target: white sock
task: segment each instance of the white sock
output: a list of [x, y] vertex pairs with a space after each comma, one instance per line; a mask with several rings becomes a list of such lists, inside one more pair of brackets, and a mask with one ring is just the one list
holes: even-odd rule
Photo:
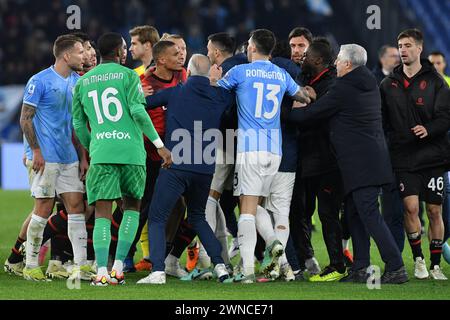
[[211, 260], [206, 251], [202, 243], [200, 243], [199, 248], [199, 254], [198, 265], [200, 269], [209, 268], [211, 265]]
[[256, 226], [255, 221], [255, 216], [249, 214], [241, 213], [238, 224], [238, 234], [240, 253], [242, 258], [243, 264], [243, 271], [244, 275], [250, 275], [254, 274], [254, 253], [257, 240]]
[[42, 218], [34, 214], [33, 214], [30, 221], [27, 231], [26, 254], [26, 268], [35, 268], [39, 266], [38, 261], [39, 254], [43, 238], [44, 231], [47, 221], [47, 219]]
[[109, 276], [108, 275], [107, 267], [100, 267], [98, 268], [97, 277]]
[[179, 262], [179, 259], [173, 255], [171, 254], [170, 254], [166, 257], [165, 261], [165, 265], [169, 265], [176, 264]]
[[[285, 248], [286, 248], [290, 232], [288, 215], [284, 215], [275, 213], [273, 213], [275, 228], [275, 234], [277, 239], [282, 243], [284, 249]], [[285, 253], [284, 252], [282, 256], [281, 256], [279, 261], [280, 265], [288, 264], [288, 261]]]
[[209, 196], [206, 204], [205, 215], [206, 220], [214, 233], [216, 230], [217, 222], [216, 217], [216, 213], [218, 205], [218, 201], [212, 197], [210, 196]]
[[345, 240], [344, 238], [342, 241], [342, 244], [343, 250], [349, 249], [349, 239]]
[[258, 232], [264, 240], [266, 242], [266, 246], [269, 246], [272, 242], [276, 240], [276, 236], [274, 230], [274, 229], [270, 215], [267, 211], [267, 210], [260, 206], [257, 207], [256, 222], [256, 228]]
[[224, 261], [225, 265], [230, 264], [230, 259], [228, 251], [228, 239], [226, 227], [226, 222], [224, 214], [219, 204], [218, 203], [217, 208], [217, 217], [216, 236], [220, 243], [222, 248], [221, 255], [221, 256]]
[[112, 270], [115, 270], [120, 276], [123, 272], [123, 261], [117, 260], [115, 260], [113, 265]]
[[277, 239], [281, 242], [284, 248], [286, 248], [290, 232], [289, 223], [289, 219], [288, 215], [284, 215], [275, 213], [273, 213], [275, 229], [274, 230], [276, 238]]
[[85, 265], [87, 260], [87, 235], [85, 218], [85, 214], [68, 214], [68, 236], [72, 244], [74, 259], [74, 263], [79, 266]]

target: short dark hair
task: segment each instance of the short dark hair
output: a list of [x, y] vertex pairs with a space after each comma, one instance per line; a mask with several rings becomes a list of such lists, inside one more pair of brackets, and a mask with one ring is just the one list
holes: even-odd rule
[[123, 41], [122, 36], [118, 33], [109, 32], [104, 34], [98, 39], [97, 44], [101, 57], [112, 57], [115, 55], [115, 51], [118, 47], [122, 47]]
[[322, 58], [323, 62], [324, 65], [329, 66], [327, 65], [332, 65], [335, 59], [332, 47], [326, 38], [324, 42], [324, 38], [320, 38], [312, 41], [312, 42], [308, 48], [308, 52], [311, 52], [318, 57]]
[[212, 34], [208, 37], [208, 41], [210, 41], [220, 50], [227, 53], [232, 54], [233, 54], [236, 45], [235, 44], [235, 40], [229, 33], [223, 32]]
[[313, 40], [313, 36], [310, 30], [306, 28], [302, 27], [297, 27], [293, 29], [289, 34], [288, 40], [290, 41], [292, 38], [296, 37], [300, 37], [302, 36], [311, 44]]
[[378, 53], [378, 57], [381, 59], [386, 53], [389, 48], [393, 48], [397, 50], [398, 50], [398, 48], [394, 46], [390, 45], [384, 45], [379, 49]]
[[271, 54], [275, 46], [275, 36], [273, 32], [269, 30], [265, 29], [259, 29], [255, 30], [250, 33], [250, 37], [253, 41], [255, 45], [257, 50], [260, 54], [265, 55], [267, 56]]
[[83, 41], [83, 43], [91, 40], [90, 39], [90, 38], [86, 33], [82, 32], [75, 32], [71, 34], [79, 38]]
[[53, 51], [55, 58], [58, 58], [61, 54], [70, 49], [74, 46], [77, 42], [82, 44], [83, 46], [83, 41], [79, 38], [71, 34], [68, 34], [64, 35], [58, 36], [54, 43], [53, 50]]
[[430, 51], [429, 55], [438, 55], [442, 56], [445, 61], [445, 56], [443, 52], [436, 50], [431, 52]]
[[171, 41], [165, 40], [161, 40], [154, 45], [152, 49], [152, 52], [154, 60], [157, 61], [166, 50], [171, 47], [175, 46], [175, 43]]
[[330, 47], [331, 49], [332, 47], [330, 41], [329, 42], [328, 38], [321, 36], [317, 36], [312, 39], [311, 43], [315, 42], [317, 43], [321, 43], [326, 45]]
[[272, 58], [280, 57], [288, 59], [291, 59], [291, 49], [288, 42], [283, 40], [277, 39], [275, 47], [272, 52]]
[[422, 32], [418, 29], [414, 28], [415, 29], [408, 29], [403, 31], [398, 35], [397, 40], [398, 42], [400, 39], [407, 38], [413, 38], [417, 44], [423, 45], [424, 40]]

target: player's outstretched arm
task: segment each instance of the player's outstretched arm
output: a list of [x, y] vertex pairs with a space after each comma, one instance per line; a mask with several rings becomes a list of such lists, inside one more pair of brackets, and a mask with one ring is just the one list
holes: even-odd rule
[[297, 101], [308, 104], [315, 100], [316, 98], [316, 94], [314, 90], [312, 88], [308, 87], [300, 87], [300, 88], [292, 98]]
[[162, 168], [170, 167], [172, 163], [172, 159], [171, 152], [166, 148], [165, 148], [163, 143], [154, 127], [152, 122], [148, 114], [143, 107], [143, 104], [138, 106], [134, 106], [131, 110], [131, 114], [136, 124], [155, 146], [159, 155], [160, 155], [163, 160]]
[[33, 153], [33, 169], [35, 172], [39, 172], [43, 173], [45, 166], [45, 162], [43, 157], [41, 151], [35, 132], [32, 122], [36, 112], [36, 108], [27, 104], [23, 104], [22, 107], [20, 122], [21, 128], [24, 133], [28, 143]]
[[290, 112], [287, 117], [287, 121], [299, 124], [303, 123], [309, 120], [317, 120], [329, 118], [335, 114], [338, 110], [341, 101], [338, 90], [330, 90], [322, 97], [317, 101], [312, 104], [305, 107], [297, 108], [293, 108]]
[[146, 109], [150, 110], [161, 106], [168, 106], [168, 102], [174, 90], [177, 90], [177, 87], [172, 87], [160, 91], [157, 93], [153, 95], [147, 96], [145, 99], [147, 104]]
[[89, 151], [90, 142], [91, 138], [87, 125], [87, 117], [82, 108], [79, 91], [79, 87], [76, 85], [72, 103], [73, 125], [76, 137], [77, 137], [84, 148]]
[[[172, 159], [171, 152], [166, 148], [165, 148], [163, 143], [154, 127], [149, 115], [145, 109], [146, 102], [139, 77], [133, 72], [132, 72], [128, 82], [127, 99], [131, 115], [136, 124], [155, 146], [159, 155], [160, 155], [163, 160], [162, 167], [167, 169], [172, 163]], [[164, 97], [164, 93], [158, 96], [160, 97]], [[162, 101], [156, 101], [156, 103], [160, 103]], [[158, 105], [164, 105], [163, 103]]]

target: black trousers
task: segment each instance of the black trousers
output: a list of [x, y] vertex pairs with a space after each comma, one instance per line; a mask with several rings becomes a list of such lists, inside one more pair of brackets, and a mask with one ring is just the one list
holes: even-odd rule
[[381, 205], [382, 213], [387, 225], [395, 240], [400, 252], [403, 252], [405, 240], [404, 221], [404, 211], [403, 202], [400, 196], [398, 188], [397, 183], [393, 183], [388, 185], [383, 186], [382, 190], [381, 201]]
[[[289, 216], [290, 218], [290, 237], [296, 253], [299, 266], [301, 269], [305, 269], [305, 261], [313, 257], [314, 255], [314, 251], [311, 242], [311, 232], [312, 228], [311, 219], [312, 215], [307, 216], [305, 209], [305, 195], [304, 191], [305, 187], [300, 174], [297, 174], [295, 181], [291, 203]], [[293, 253], [291, 249], [290, 251], [286, 252], [289, 261], [295, 260], [288, 255]], [[301, 172], [299, 169], [297, 172]]]
[[143, 229], [148, 219], [148, 214], [147, 214], [151, 201], [153, 195], [156, 182], [160, 169], [162, 163], [148, 159], [146, 161], [146, 174], [147, 172], [145, 191], [141, 202], [141, 206], [139, 220], [139, 224], [136, 236], [130, 248], [128, 256], [133, 257], [137, 249], [136, 246], [140, 238]]
[[340, 210], [343, 200], [343, 187], [341, 175], [339, 171], [334, 171], [325, 174], [304, 178], [305, 191], [305, 216], [310, 217], [314, 214], [316, 207], [316, 198], [317, 200], [318, 213], [322, 224], [322, 230], [324, 242], [325, 242], [331, 266], [344, 267], [344, 260], [342, 244], [342, 228], [340, 220]]
[[353, 270], [358, 270], [370, 266], [370, 238], [373, 238], [378, 248], [382, 259], [386, 265], [384, 271], [393, 271], [398, 269], [404, 265], [400, 252], [394, 239], [383, 218], [380, 213], [378, 201], [380, 186], [370, 186], [357, 189], [348, 194], [345, 200], [346, 214], [351, 234], [354, 253], [354, 259]]

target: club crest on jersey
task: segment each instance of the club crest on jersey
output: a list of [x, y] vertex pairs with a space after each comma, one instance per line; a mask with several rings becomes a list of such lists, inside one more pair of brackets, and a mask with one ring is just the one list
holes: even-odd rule
[[35, 85], [33, 84], [31, 84], [28, 89], [28, 93], [29, 95], [33, 95], [35, 90]]
[[427, 86], [427, 82], [424, 80], [422, 80], [419, 85], [419, 86], [421, 90], [425, 90]]
[[398, 88], [398, 86], [397, 82], [393, 81], [391, 83], [392, 88], [393, 87]]
[[404, 192], [405, 188], [404, 184], [402, 183], [400, 183], [399, 187], [401, 192]]
[[416, 105], [423, 106], [424, 105], [424, 101], [422, 97], [419, 97], [416, 102]]

